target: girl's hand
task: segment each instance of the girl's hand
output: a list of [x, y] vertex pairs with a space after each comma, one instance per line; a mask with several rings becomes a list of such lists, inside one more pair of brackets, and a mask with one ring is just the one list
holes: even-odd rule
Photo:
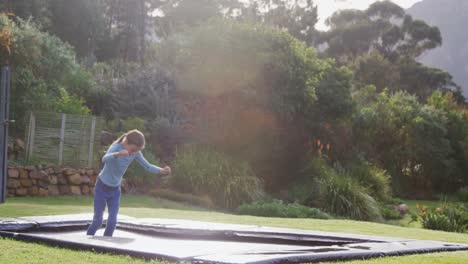
[[117, 152], [115, 156], [118, 157], [125, 157], [129, 156], [129, 152], [125, 149], [120, 150], [122, 151]]
[[169, 166], [165, 166], [165, 167], [161, 169], [161, 174], [162, 174], [166, 175], [171, 173], [172, 172], [170, 167]]

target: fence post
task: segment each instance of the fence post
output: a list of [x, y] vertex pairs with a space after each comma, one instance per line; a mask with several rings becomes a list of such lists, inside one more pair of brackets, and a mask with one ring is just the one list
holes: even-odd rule
[[91, 168], [92, 166], [93, 157], [94, 143], [95, 132], [96, 122], [96, 117], [93, 117], [91, 123], [90, 140], [89, 144], [88, 161], [88, 167]]
[[59, 165], [62, 165], [63, 157], [64, 138], [65, 130], [66, 118], [66, 114], [62, 114], [62, 118], [60, 134], [60, 138], [59, 153]]
[[31, 116], [32, 112], [31, 111], [29, 121], [27, 129], [26, 139], [25, 156], [24, 155], [25, 161], [28, 161], [30, 159], [29, 152], [30, 147], [31, 129]]
[[35, 116], [33, 112], [31, 112], [30, 115], [30, 120], [28, 138], [27, 157], [27, 159], [29, 162], [33, 154], [34, 146], [35, 128], [36, 123], [35, 120]]
[[7, 192], [8, 165], [8, 126], [11, 121], [9, 118], [9, 104], [10, 82], [10, 66], [1, 66], [1, 81], [0, 88], [1, 92], [0, 99], [0, 150], [0, 168], [1, 172], [0, 177], [0, 203], [4, 203]]

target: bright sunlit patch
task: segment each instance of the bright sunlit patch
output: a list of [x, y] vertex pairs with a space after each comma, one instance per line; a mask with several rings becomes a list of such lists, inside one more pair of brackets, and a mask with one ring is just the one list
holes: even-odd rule
[[[314, 0], [314, 2], [318, 7], [318, 15], [319, 20], [316, 26], [317, 29], [322, 30], [328, 30], [328, 28], [325, 24], [325, 20], [338, 10], [345, 9], [358, 9], [362, 10], [367, 9], [369, 5], [377, 0]], [[404, 8], [409, 8], [414, 4], [422, 0], [393, 0], [393, 2], [399, 5]]]

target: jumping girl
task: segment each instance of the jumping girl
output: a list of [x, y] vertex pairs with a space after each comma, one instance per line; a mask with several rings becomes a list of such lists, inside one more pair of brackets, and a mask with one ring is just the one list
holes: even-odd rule
[[106, 205], [108, 206], [108, 217], [104, 236], [112, 236], [116, 226], [119, 207], [120, 203], [121, 189], [120, 185], [124, 174], [131, 162], [135, 159], [148, 171], [152, 173], [171, 174], [171, 168], [167, 166], [163, 168], [158, 167], [149, 163], [144, 157], [141, 152], [145, 145], [145, 137], [139, 130], [133, 130], [126, 133], [119, 138], [111, 145], [102, 159], [104, 166], [98, 177], [95, 185], [94, 198], [94, 214], [93, 221], [87, 231], [87, 235], [94, 236], [97, 230], [101, 227], [103, 220], [103, 215]]

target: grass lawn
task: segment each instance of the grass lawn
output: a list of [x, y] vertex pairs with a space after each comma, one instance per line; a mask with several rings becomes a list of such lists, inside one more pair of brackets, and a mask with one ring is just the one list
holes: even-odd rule
[[[327, 220], [259, 217], [235, 215], [217, 212], [165, 200], [142, 196], [126, 195], [122, 197], [120, 213], [136, 217], [174, 218], [229, 223], [251, 224], [281, 227], [318, 230], [399, 237], [419, 239], [436, 240], [468, 244], [468, 235], [464, 234], [435, 231], [411, 227], [404, 227], [384, 224], [346, 220]], [[134, 258], [101, 254], [91, 252], [62, 249], [43, 245], [20, 242], [7, 239], [0, 239], [0, 263], [95, 263], [148, 263], [148, 262]], [[6, 204], [0, 206], [0, 217], [6, 217], [59, 214], [92, 213], [92, 197], [55, 197], [53, 198], [9, 198]], [[448, 263], [452, 264], [459, 263], [468, 263], [468, 251], [448, 253], [439, 253], [348, 262], [365, 264], [378, 263]], [[409, 206], [413, 208], [417, 202], [412, 202]], [[151, 263], [168, 263], [154, 261]]]

